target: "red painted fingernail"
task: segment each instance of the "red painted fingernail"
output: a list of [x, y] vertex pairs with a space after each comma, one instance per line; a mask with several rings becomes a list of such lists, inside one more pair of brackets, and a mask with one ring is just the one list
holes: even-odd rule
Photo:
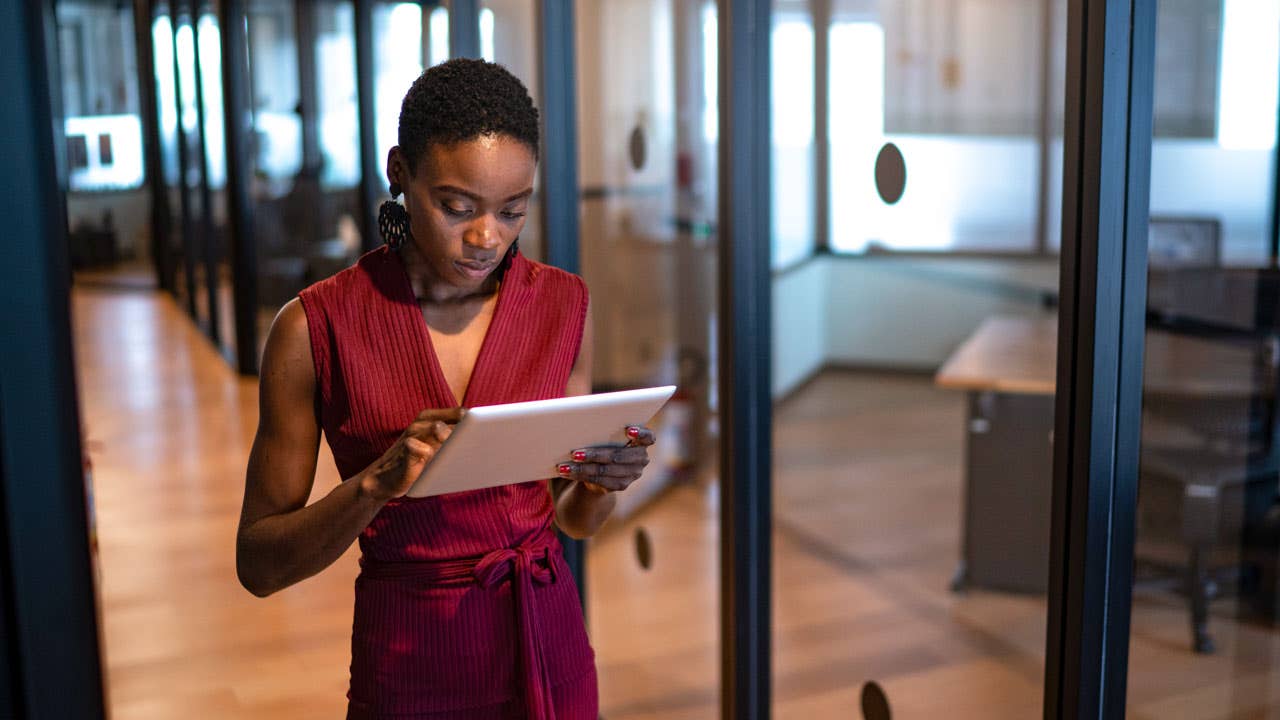
[[557, 467], [559, 474], [564, 475], [568, 475], [572, 470], [572, 466], [565, 464], [561, 464]]
[[640, 429], [636, 427], [627, 427], [626, 434], [630, 437], [634, 439], [640, 437]]
[[587, 460], [587, 455], [585, 451], [579, 450], [572, 453], [572, 460], [579, 462], [583, 462]]

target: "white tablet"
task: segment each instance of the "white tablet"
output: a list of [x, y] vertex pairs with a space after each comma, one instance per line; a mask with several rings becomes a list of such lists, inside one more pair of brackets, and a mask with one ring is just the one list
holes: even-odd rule
[[626, 444], [625, 427], [647, 425], [675, 391], [675, 385], [651, 388], [472, 408], [454, 428], [452, 434], [407, 493], [411, 497], [422, 497], [558, 477], [557, 465], [569, 461], [573, 450], [594, 446]]

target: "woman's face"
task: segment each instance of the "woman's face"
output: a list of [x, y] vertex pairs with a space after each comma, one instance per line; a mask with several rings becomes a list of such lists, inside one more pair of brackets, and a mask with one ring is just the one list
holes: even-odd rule
[[407, 159], [397, 148], [392, 150], [388, 164], [388, 178], [403, 187], [414, 246], [428, 263], [435, 279], [463, 290], [477, 290], [502, 260], [524, 226], [536, 169], [536, 160], [532, 151], [522, 142], [506, 135], [491, 135], [449, 145], [432, 145], [426, 149], [414, 173], [408, 173]]

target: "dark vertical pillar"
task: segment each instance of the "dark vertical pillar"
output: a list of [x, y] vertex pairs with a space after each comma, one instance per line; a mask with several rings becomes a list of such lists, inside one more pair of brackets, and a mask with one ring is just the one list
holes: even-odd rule
[[451, 58], [480, 58], [479, 17], [479, 4], [477, 0], [451, 0], [449, 7], [449, 49]]
[[221, 243], [217, 240], [213, 217], [213, 201], [209, 175], [208, 144], [204, 87], [204, 74], [207, 69], [203, 67], [200, 49], [200, 18], [204, 11], [203, 0], [195, 0], [191, 6], [191, 21], [194, 61], [195, 102], [197, 122], [197, 143], [201, 216], [199, 225], [205, 278], [205, 287], [209, 326], [206, 333], [215, 346], [221, 346], [221, 333], [219, 293], [219, 253]]
[[[580, 269], [576, 89], [576, 59], [573, 0], [542, 0], [539, 17], [540, 95], [542, 99], [543, 143], [540, 166], [540, 184], [544, 200], [541, 227], [547, 263], [575, 273]], [[575, 578], [584, 610], [586, 606], [586, 543], [561, 535], [566, 558]]]
[[[18, 690], [22, 684], [22, 660], [19, 650], [17, 635], [18, 623], [13, 611], [14, 586], [8, 560], [12, 552], [8, 542], [9, 532], [7, 520], [8, 512], [5, 504], [3, 488], [7, 480], [3, 465], [3, 457], [0, 457], [0, 557], [6, 560], [0, 566], [0, 717], [11, 718], [25, 717], [27, 713], [22, 704], [22, 697]], [[4, 428], [0, 423], [0, 438], [4, 433]]]
[[1275, 146], [1273, 150], [1273, 178], [1271, 212], [1271, 222], [1269, 242], [1269, 263], [1271, 267], [1280, 266], [1280, 114], [1278, 114], [1277, 131], [1277, 137]]
[[173, 294], [175, 280], [170, 239], [171, 215], [166, 187], [161, 149], [153, 36], [152, 31], [153, 16], [151, 0], [134, 0], [134, 23], [141, 121], [144, 135], [144, 157], [148, 186], [151, 198], [150, 227], [151, 246], [150, 250], [156, 273], [158, 287]]
[[815, 195], [814, 210], [815, 248], [818, 253], [830, 252], [832, 245], [830, 230], [830, 189], [831, 185], [830, 150], [831, 129], [829, 125], [830, 115], [829, 105], [831, 76], [830, 71], [830, 30], [832, 18], [832, 0], [812, 0], [812, 20], [814, 32], [815, 48], [814, 62], [815, 94], [814, 159], [815, 179], [814, 185]]
[[355, 0], [355, 39], [359, 137], [361, 172], [360, 194], [361, 224], [363, 245], [366, 250], [372, 250], [382, 243], [377, 227], [376, 211], [380, 202], [387, 198], [385, 178], [382, 168], [386, 158], [377, 157], [375, 98], [374, 89], [373, 0]]
[[297, 60], [299, 77], [299, 112], [301, 123], [302, 165], [303, 171], [318, 179], [322, 163], [318, 129], [318, 102], [316, 56], [316, 6], [312, 0], [296, 0], [294, 5], [295, 11]]
[[1036, 252], [1044, 254], [1049, 252], [1049, 191], [1052, 153], [1051, 147], [1055, 122], [1052, 99], [1053, 89], [1053, 27], [1054, 23], [1053, 0], [1041, 0], [1041, 43], [1039, 99], [1040, 121], [1038, 132], [1038, 178]]
[[0, 178], [0, 217], [4, 217], [6, 241], [0, 245], [0, 337], [13, 340], [0, 355], [0, 530], [0, 591], [6, 594], [0, 605], [0, 713], [13, 712], [5, 717], [96, 719], [105, 717], [104, 691], [80, 436], [69, 307], [70, 276], [63, 190], [58, 179], [65, 169], [57, 85], [56, 41], [53, 0], [0, 3], [0, 60], [6, 70], [0, 74], [0, 124], [7, 136], [0, 146], [0, 162], [7, 171]]
[[1146, 237], [1148, 221], [1156, 0], [1072, 0], [1069, 5], [1060, 316], [1055, 434], [1051, 557], [1044, 707], [1045, 718], [1124, 718], [1138, 464], [1146, 294]]
[[180, 224], [182, 235], [181, 242], [185, 289], [188, 313], [193, 319], [197, 319], [195, 274], [196, 256], [195, 230], [189, 183], [190, 151], [189, 137], [185, 125], [182, 99], [183, 94], [177, 34], [184, 18], [190, 17], [182, 0], [171, 0], [171, 36], [176, 112], [176, 142], [179, 168], [178, 183], [181, 219]]
[[720, 341], [721, 481], [721, 528], [722, 716], [727, 720], [763, 720], [771, 716], [771, 454], [772, 450], [770, 377], [771, 305], [770, 222], [770, 58], [771, 0], [719, 0], [719, 155]]
[[258, 327], [257, 322], [258, 288], [257, 247], [253, 229], [253, 205], [250, 192], [252, 165], [250, 158], [249, 139], [253, 130], [249, 90], [248, 47], [245, 22], [246, 12], [245, 0], [221, 0], [219, 7], [225, 124], [225, 140], [227, 177], [228, 249], [231, 258], [233, 303], [235, 318], [237, 369], [244, 374], [255, 374], [258, 369]]

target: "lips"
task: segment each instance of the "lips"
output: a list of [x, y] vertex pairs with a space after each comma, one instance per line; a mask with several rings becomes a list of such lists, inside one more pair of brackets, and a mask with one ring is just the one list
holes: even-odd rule
[[497, 265], [496, 261], [486, 262], [455, 261], [455, 265], [461, 274], [473, 280], [481, 280], [485, 278], [495, 269]]

